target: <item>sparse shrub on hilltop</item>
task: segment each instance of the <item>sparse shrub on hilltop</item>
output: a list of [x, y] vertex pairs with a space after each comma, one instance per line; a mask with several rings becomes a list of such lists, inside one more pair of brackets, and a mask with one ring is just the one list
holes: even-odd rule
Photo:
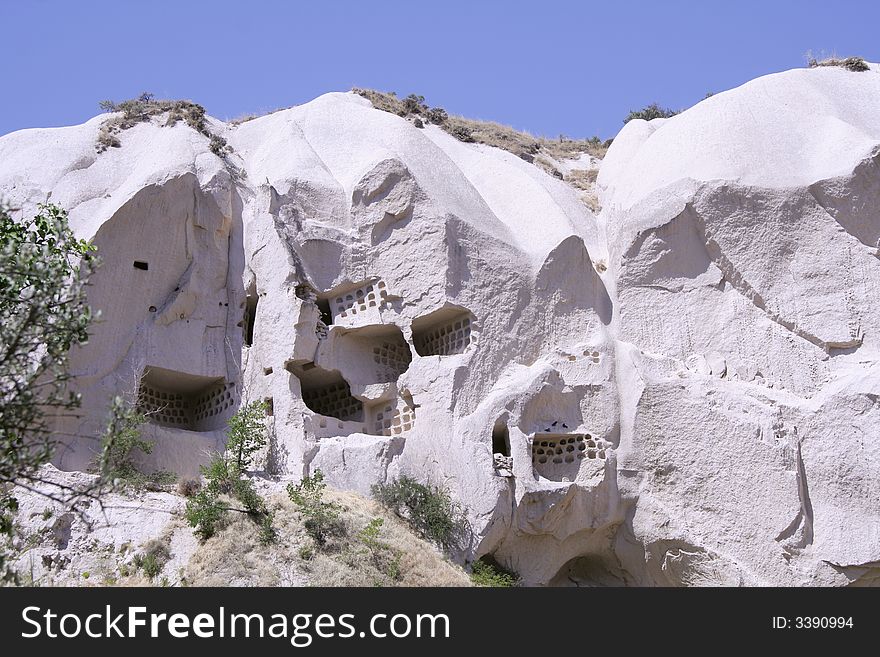
[[648, 121], [658, 118], [670, 118], [680, 113], [668, 108], [664, 108], [655, 102], [639, 110], [630, 111], [629, 115], [624, 120], [624, 124], [635, 119], [642, 119]]
[[573, 139], [562, 136], [556, 138], [535, 137], [527, 133], [495, 122], [474, 120], [458, 116], [449, 116], [445, 109], [438, 107], [429, 107], [421, 95], [411, 94], [402, 100], [393, 93], [360, 88], [355, 88], [351, 91], [370, 100], [374, 108], [404, 117], [416, 116], [424, 125], [425, 120], [442, 128], [448, 133], [463, 142], [484, 144], [506, 150], [529, 162], [533, 162], [536, 155], [541, 152], [555, 159], [575, 158], [584, 153], [599, 158], [603, 157], [611, 141], [603, 142], [598, 136], [587, 139]]
[[869, 66], [863, 58], [859, 57], [854, 57], [840, 58], [833, 56], [822, 60], [818, 60], [808, 55], [808, 65], [810, 68], [825, 67], [840, 67], [853, 72], [862, 72], [870, 70]]
[[136, 98], [118, 102], [106, 100], [100, 102], [99, 106], [103, 111], [121, 114], [106, 121], [99, 131], [97, 147], [99, 154], [111, 147], [120, 147], [121, 143], [118, 134], [140, 123], [149, 121], [153, 118], [168, 113], [164, 126], [172, 126], [181, 121], [209, 139], [211, 151], [220, 158], [232, 152], [224, 138], [213, 133], [205, 120], [206, 112], [203, 106], [188, 100], [168, 100], [156, 99], [152, 93], [145, 92]]

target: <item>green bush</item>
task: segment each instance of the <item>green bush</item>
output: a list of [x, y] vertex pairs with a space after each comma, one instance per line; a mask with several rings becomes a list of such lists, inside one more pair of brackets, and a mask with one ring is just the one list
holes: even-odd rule
[[319, 547], [325, 546], [329, 537], [345, 535], [345, 528], [341, 520], [341, 507], [335, 503], [324, 501], [323, 496], [326, 486], [321, 469], [316, 469], [312, 475], [306, 477], [298, 484], [288, 484], [287, 491], [290, 499], [296, 506], [304, 518], [304, 526], [308, 534]]
[[[215, 534], [224, 523], [227, 511], [236, 511], [248, 514], [259, 526], [261, 542], [271, 542], [275, 536], [271, 515], [264, 499], [257, 492], [251, 480], [245, 478], [245, 473], [253, 464], [253, 455], [267, 444], [265, 419], [267, 403], [260, 401], [250, 403], [242, 407], [227, 421], [227, 451], [222, 455], [216, 455], [201, 471], [206, 480], [205, 487], [187, 501], [185, 516], [188, 523], [202, 540], [206, 540]], [[231, 506], [223, 498], [235, 500], [243, 507]]]
[[227, 507], [221, 503], [216, 491], [206, 487], [187, 501], [185, 512], [187, 523], [194, 529], [194, 533], [203, 541], [214, 536], [225, 521]]
[[230, 418], [227, 424], [227, 458], [232, 476], [240, 475], [252, 467], [254, 454], [267, 445], [266, 424], [267, 401], [255, 401], [244, 406]]
[[102, 449], [95, 465], [105, 481], [140, 488], [150, 488], [173, 484], [176, 479], [175, 474], [165, 471], [159, 471], [148, 474], [139, 471], [134, 462], [133, 455], [136, 450], [150, 455], [154, 444], [141, 438], [141, 427], [145, 421], [145, 416], [127, 405], [121, 397], [117, 396], [112, 400], [109, 420], [102, 438]]
[[624, 120], [624, 124], [635, 119], [642, 119], [648, 121], [658, 118], [670, 118], [678, 114], [678, 112], [668, 108], [664, 108], [655, 102], [639, 110], [630, 112], [628, 116]]
[[389, 545], [380, 539], [381, 531], [384, 521], [380, 518], [373, 518], [365, 528], [358, 533], [357, 538], [366, 548], [366, 552], [369, 557], [372, 567], [387, 577], [393, 582], [399, 581], [401, 577], [401, 554]]
[[451, 499], [447, 491], [435, 486], [427, 486], [407, 476], [403, 476], [389, 484], [377, 484], [372, 487], [372, 494], [377, 501], [403, 519], [425, 538], [448, 550], [460, 549], [467, 535], [468, 527], [466, 516], [462, 507]]
[[503, 568], [493, 561], [480, 559], [472, 564], [471, 580], [474, 585], [484, 587], [513, 587], [518, 585], [519, 581], [519, 577], [514, 573]]
[[155, 539], [148, 542], [145, 546], [144, 552], [135, 556], [133, 562], [136, 568], [140, 568], [149, 579], [153, 580], [162, 570], [171, 558], [171, 554], [168, 546], [165, 542]]
[[137, 412], [125, 403], [122, 397], [116, 395], [111, 402], [110, 418], [102, 438], [102, 447], [99, 463], [100, 472], [109, 479], [130, 479], [139, 474], [132, 460], [132, 453], [137, 450], [145, 454], [151, 454], [153, 447], [152, 443], [141, 438], [140, 428], [146, 419], [144, 415]]

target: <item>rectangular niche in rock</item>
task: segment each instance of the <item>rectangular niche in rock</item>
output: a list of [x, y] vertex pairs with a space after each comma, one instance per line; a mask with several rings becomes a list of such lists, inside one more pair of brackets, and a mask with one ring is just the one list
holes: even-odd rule
[[149, 367], [144, 370], [139, 386], [137, 400], [137, 410], [146, 416], [148, 422], [162, 426], [193, 431], [209, 431], [222, 428], [235, 409], [237, 402], [234, 384], [221, 378], [200, 376], [154, 367]]
[[574, 481], [583, 460], [605, 461], [608, 451], [614, 446], [606, 440], [594, 437], [590, 434], [564, 434], [538, 433], [532, 437], [532, 461], [535, 472], [540, 476], [550, 480], [559, 481], [565, 480]]
[[445, 308], [416, 319], [412, 323], [413, 340], [417, 353], [421, 356], [429, 356], [433, 355], [444, 356], [463, 353], [475, 340], [473, 329], [474, 317], [469, 311], [459, 308]]
[[336, 418], [343, 421], [363, 421], [364, 417], [363, 403], [352, 396], [350, 386], [337, 371], [324, 370], [309, 363], [305, 365], [293, 365], [288, 368], [300, 380], [303, 403], [313, 412], [317, 414]]

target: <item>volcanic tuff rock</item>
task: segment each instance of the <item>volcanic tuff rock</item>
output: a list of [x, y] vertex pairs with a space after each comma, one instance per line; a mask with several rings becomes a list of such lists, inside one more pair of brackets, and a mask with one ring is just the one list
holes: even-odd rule
[[371, 484], [407, 474], [445, 486], [467, 506], [474, 536], [461, 559], [490, 554], [534, 584], [867, 584], [880, 578], [880, 315], [875, 302], [880, 285], [880, 67], [864, 73], [830, 68], [795, 70], [768, 76], [710, 98], [672, 119], [628, 122], [601, 164], [597, 185], [603, 210], [594, 217], [570, 186], [507, 152], [458, 141], [434, 125], [420, 129], [353, 94], [337, 93], [236, 126], [208, 120], [234, 151], [223, 159], [210, 152], [208, 138], [181, 124], [142, 123], [120, 134], [121, 145], [98, 155], [94, 146], [105, 115], [77, 127], [22, 131], [0, 138], [0, 194], [27, 213], [46, 197], [68, 209], [77, 234], [95, 241], [103, 261], [90, 296], [103, 315], [88, 345], [72, 355], [84, 416], [57, 426], [67, 445], [57, 459], [63, 469], [84, 469], [93, 457], [112, 394], [127, 393], [151, 414], [145, 434], [158, 445], [144, 465], [193, 475], [209, 450], [222, 448], [224, 422], [244, 400], [271, 399], [272, 444], [261, 465], [267, 472], [296, 479], [320, 467], [334, 486], [367, 493]]

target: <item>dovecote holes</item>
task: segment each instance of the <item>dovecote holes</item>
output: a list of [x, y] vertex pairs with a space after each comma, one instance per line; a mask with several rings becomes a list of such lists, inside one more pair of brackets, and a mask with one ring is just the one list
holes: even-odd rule
[[345, 293], [341, 293], [331, 298], [333, 315], [340, 318], [355, 316], [366, 311], [371, 308], [382, 309], [388, 305], [388, 296], [386, 282], [378, 281]]
[[303, 390], [302, 395], [303, 402], [309, 409], [318, 414], [336, 418], [343, 421], [363, 421], [363, 403], [352, 396], [349, 383], [343, 382], [307, 390]]
[[570, 477], [576, 474], [581, 461], [586, 460], [602, 461], [606, 459], [609, 451], [614, 447], [609, 441], [586, 434], [535, 434], [532, 443], [532, 463], [537, 473], [545, 478], [553, 480], [559, 480], [566, 476]]
[[439, 316], [432, 322], [430, 316], [416, 320], [413, 324], [413, 340], [417, 353], [421, 356], [429, 356], [433, 355], [444, 356], [463, 353], [474, 340], [472, 329], [472, 316], [466, 311], [453, 314], [447, 313], [434, 313]]

